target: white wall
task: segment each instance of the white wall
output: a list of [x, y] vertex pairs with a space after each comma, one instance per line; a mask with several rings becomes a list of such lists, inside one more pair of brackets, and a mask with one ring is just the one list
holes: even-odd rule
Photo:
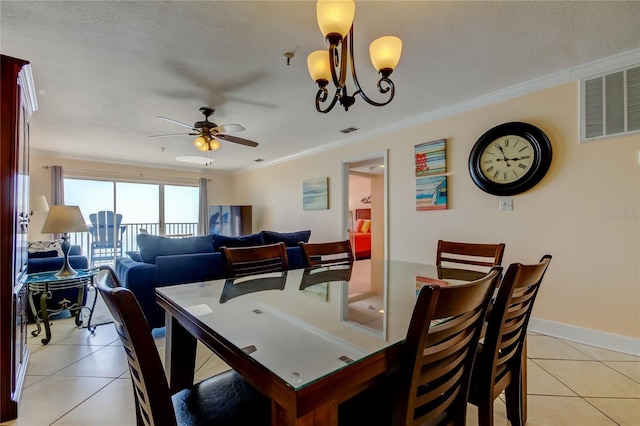
[[[640, 217], [640, 168], [638, 162], [640, 135], [619, 137], [579, 144], [579, 83], [573, 82], [419, 125], [403, 130], [282, 164], [236, 175], [233, 184], [238, 201], [254, 204], [254, 229], [266, 228], [282, 231], [311, 228], [311, 241], [322, 241], [340, 238], [340, 160], [388, 148], [389, 210], [389, 256], [394, 259], [434, 262], [437, 239], [507, 243], [503, 265], [515, 262], [533, 263], [546, 253], [554, 255], [533, 313], [537, 318], [638, 339], [640, 335]], [[526, 121], [539, 127], [550, 137], [554, 152], [550, 170], [540, 184], [525, 193], [513, 197], [514, 211], [498, 211], [498, 198], [480, 191], [470, 179], [467, 167], [469, 152], [479, 136], [495, 125], [510, 121]], [[415, 211], [414, 145], [446, 137], [449, 207], [446, 211]], [[302, 180], [328, 176], [330, 184], [330, 209], [325, 211], [302, 212]]]

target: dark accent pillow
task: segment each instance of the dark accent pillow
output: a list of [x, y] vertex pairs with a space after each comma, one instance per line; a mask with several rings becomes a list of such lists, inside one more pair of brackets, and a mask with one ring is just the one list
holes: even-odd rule
[[285, 243], [285, 246], [290, 247], [297, 247], [299, 242], [308, 242], [310, 238], [311, 230], [304, 230], [295, 232], [285, 233], [263, 230], [262, 232], [264, 239], [264, 244], [273, 244], [281, 242]]
[[141, 258], [146, 263], [150, 263], [154, 264], [157, 256], [178, 255], [182, 254], [209, 253], [213, 252], [212, 236], [208, 235], [180, 238], [170, 238], [148, 234], [137, 234], [137, 242]]
[[32, 259], [39, 258], [43, 258], [58, 257], [58, 251], [56, 250], [50, 250], [48, 251], [43, 251], [29, 252], [28, 254], [28, 258]]
[[140, 252], [136, 251], [128, 251], [124, 253], [126, 254], [133, 260], [137, 262], [143, 262]]
[[255, 234], [251, 234], [242, 236], [226, 236], [218, 234], [213, 235], [213, 252], [219, 252], [221, 247], [225, 246], [230, 248], [237, 247], [247, 247], [263, 245], [265, 244], [262, 233]]

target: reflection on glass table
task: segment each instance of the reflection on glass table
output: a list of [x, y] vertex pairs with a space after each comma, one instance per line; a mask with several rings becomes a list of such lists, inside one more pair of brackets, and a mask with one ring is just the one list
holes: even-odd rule
[[228, 279], [225, 282], [220, 299], [220, 303], [224, 303], [233, 298], [244, 295], [256, 292], [268, 290], [283, 290], [285, 286], [287, 275], [287, 271], [278, 273], [266, 274], [262, 276], [254, 277], [251, 276], [247, 277]]

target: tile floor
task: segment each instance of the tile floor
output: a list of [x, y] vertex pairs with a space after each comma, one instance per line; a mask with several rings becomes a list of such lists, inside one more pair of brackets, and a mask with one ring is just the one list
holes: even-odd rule
[[[51, 342], [45, 346], [40, 343], [40, 337], [28, 339], [31, 355], [20, 406], [18, 419], [3, 424], [14, 426], [63, 425], [103, 425], [116, 426], [135, 425], [134, 400], [124, 353], [112, 324], [99, 326], [93, 335], [82, 329], [76, 328], [72, 318], [53, 321]], [[640, 358], [538, 334], [530, 333], [529, 338], [529, 412], [527, 426], [568, 425], [584, 426], [593, 425], [640, 425]], [[198, 348], [196, 380], [200, 380], [229, 368], [205, 347]], [[508, 425], [503, 402], [499, 399], [496, 403], [496, 425]], [[477, 424], [477, 410], [471, 405], [468, 410], [468, 425]], [[154, 333], [158, 349], [163, 356], [164, 337], [161, 333]]]

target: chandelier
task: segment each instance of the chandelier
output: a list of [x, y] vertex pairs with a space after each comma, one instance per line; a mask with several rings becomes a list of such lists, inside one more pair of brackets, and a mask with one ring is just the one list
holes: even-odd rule
[[[355, 102], [357, 94], [372, 106], [380, 107], [389, 104], [396, 94], [394, 84], [389, 78], [400, 58], [402, 47], [402, 42], [398, 37], [392, 36], [381, 37], [373, 41], [370, 46], [370, 56], [373, 65], [381, 77], [377, 84], [379, 92], [388, 96], [387, 100], [383, 102], [377, 102], [369, 98], [361, 88], [356, 75], [353, 48], [353, 21], [355, 13], [355, 4], [353, 0], [318, 0], [316, 8], [318, 23], [321, 31], [329, 43], [329, 49], [314, 51], [308, 56], [307, 61], [309, 72], [312, 78], [318, 85], [315, 103], [318, 112], [325, 113], [331, 111], [337, 102], [347, 111]], [[350, 62], [351, 74], [356, 91], [349, 96], [346, 85], [348, 61]], [[328, 102], [329, 93], [329, 81], [333, 81], [336, 91], [332, 99]], [[323, 110], [321, 103], [330, 102]]]

